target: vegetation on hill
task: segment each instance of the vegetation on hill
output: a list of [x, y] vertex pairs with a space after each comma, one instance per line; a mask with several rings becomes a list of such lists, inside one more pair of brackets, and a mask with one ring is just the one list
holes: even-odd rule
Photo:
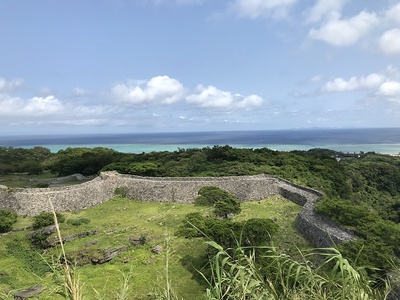
[[[70, 148], [53, 154], [42, 146], [31, 149], [0, 148], [0, 184], [8, 183], [6, 179], [24, 172], [24, 176], [49, 176], [48, 169], [56, 176], [62, 176], [78, 173], [85, 175], [94, 175], [101, 171], [115, 170], [121, 173], [147, 176], [229, 176], [267, 173], [322, 191], [325, 195], [317, 206], [318, 212], [349, 228], [358, 236], [358, 240], [336, 247], [340, 252], [336, 258], [352, 266], [362, 265], [364, 268], [360, 272], [375, 282], [374, 287], [384, 282], [385, 276], [398, 264], [400, 232], [400, 157], [371, 153], [346, 154], [326, 149], [314, 149], [307, 151], [280, 152], [264, 148], [258, 149], [238, 149], [227, 146], [216, 146], [199, 149], [180, 149], [174, 152], [156, 152], [136, 154], [127, 154], [104, 148]], [[181, 231], [181, 236], [197, 237], [204, 233], [214, 239], [216, 252], [232, 255], [224, 261], [233, 263], [239, 257], [252, 260], [251, 252], [245, 251], [243, 256], [232, 256], [237, 249], [245, 249], [248, 245], [239, 242], [248, 222], [259, 222], [259, 216], [253, 221], [249, 215], [242, 219], [243, 212], [237, 211], [233, 220], [222, 220], [195, 213], [201, 206], [197, 206], [191, 214], [181, 216], [182, 222], [174, 224]], [[82, 225], [72, 225], [72, 220], [63, 224], [68, 231], [83, 226], [92, 226], [94, 220]], [[278, 241], [283, 236], [280, 222], [276, 223], [280, 226], [275, 231], [270, 228], [272, 241], [276, 235]], [[187, 242], [198, 243], [198, 238], [190, 238]], [[231, 199], [229, 209], [235, 208], [235, 202]], [[259, 227], [272, 225], [268, 223], [255, 225]], [[78, 216], [71, 219], [85, 218], [87, 216]], [[215, 193], [221, 196], [225, 193], [220, 191]], [[294, 266], [295, 261], [285, 262]], [[256, 266], [260, 267], [260, 261], [255, 261]], [[213, 202], [214, 210], [219, 202]], [[230, 213], [224, 213], [219, 215], [225, 217]], [[221, 236], [229, 237], [226, 239], [217, 239]], [[8, 216], [3, 219], [13, 222]], [[265, 265], [261, 265], [261, 270], [266, 270]], [[222, 209], [226, 208], [228, 202], [223, 205]], [[210, 295], [214, 295], [210, 286]], [[259, 248], [266, 245], [257, 244]], [[200, 192], [200, 198], [205, 195]], [[219, 230], [225, 234], [218, 234]], [[218, 258], [226, 257], [222, 254]]]

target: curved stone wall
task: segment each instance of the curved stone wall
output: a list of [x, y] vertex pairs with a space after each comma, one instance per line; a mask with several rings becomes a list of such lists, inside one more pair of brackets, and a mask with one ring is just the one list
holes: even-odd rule
[[50, 211], [50, 200], [56, 211], [74, 211], [84, 209], [104, 202], [113, 197], [116, 188], [124, 188], [128, 198], [147, 201], [162, 202], [192, 203], [197, 196], [198, 190], [204, 186], [217, 186], [232, 193], [242, 202], [259, 200], [279, 194], [291, 201], [303, 207], [297, 219], [297, 226], [300, 232], [305, 235], [316, 247], [328, 247], [334, 244], [349, 241], [355, 238], [352, 234], [337, 226], [325, 218], [314, 213], [315, 202], [321, 197], [322, 193], [290, 182], [282, 179], [267, 175], [263, 175], [228, 177], [207, 177], [179, 178], [173, 177], [151, 178], [119, 174], [115, 172], [105, 172], [91, 181], [77, 185], [53, 188], [0, 190], [0, 208], [10, 208], [20, 215], [36, 215], [43, 211]]

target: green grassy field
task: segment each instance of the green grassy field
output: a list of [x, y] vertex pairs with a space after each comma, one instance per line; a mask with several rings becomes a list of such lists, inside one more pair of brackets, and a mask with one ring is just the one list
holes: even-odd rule
[[[114, 198], [105, 203], [86, 210], [72, 213], [65, 213], [67, 220], [60, 228], [63, 236], [90, 230], [98, 232], [94, 235], [90, 235], [65, 244], [65, 249], [68, 257], [78, 259], [85, 256], [94, 256], [103, 250], [111, 249], [122, 246], [128, 246], [127, 250], [108, 262], [100, 265], [89, 264], [75, 267], [74, 271], [82, 283], [85, 299], [115, 299], [122, 290], [129, 291], [130, 299], [154, 299], [156, 294], [165, 290], [169, 278], [173, 290], [183, 299], [203, 299], [206, 285], [197, 271], [204, 266], [203, 255], [206, 247], [204, 238], [188, 239], [176, 237], [174, 233], [186, 214], [192, 212], [200, 212], [205, 215], [211, 214], [209, 208], [185, 204], [167, 203], [153, 203], [134, 201], [123, 198]], [[28, 265], [26, 254], [14, 253], [7, 247], [13, 239], [25, 237], [29, 230], [23, 230], [0, 236], [0, 291], [4, 292], [21, 289], [40, 283], [46, 288], [38, 299], [64, 299], [57, 293], [62, 286], [57, 282], [57, 271], [48, 273], [43, 276], [38, 275]], [[304, 238], [298, 234], [294, 226], [295, 219], [301, 207], [279, 196], [275, 196], [261, 201], [242, 203], [242, 213], [235, 217], [236, 221], [256, 217], [274, 219], [279, 225], [279, 232], [274, 238], [274, 245], [286, 253], [295, 253], [297, 248], [306, 248], [311, 247]], [[44, 251], [40, 262], [47, 262], [59, 270], [59, 264], [54, 263], [60, 256], [60, 247]], [[13, 228], [22, 229], [33, 223], [31, 217], [20, 218]], [[81, 218], [90, 219], [90, 223], [78, 226], [69, 225], [68, 219], [78, 219]], [[144, 245], [134, 246], [129, 243], [129, 238], [145, 237], [146, 241]], [[155, 254], [150, 250], [157, 245], [163, 246], [162, 254]]]

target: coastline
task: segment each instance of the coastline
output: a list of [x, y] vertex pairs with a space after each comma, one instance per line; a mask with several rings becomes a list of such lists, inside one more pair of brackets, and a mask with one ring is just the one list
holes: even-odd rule
[[[226, 144], [228, 145], [234, 148], [251, 148], [255, 149], [260, 148], [266, 148], [278, 151], [295, 151], [293, 150], [305, 151], [316, 148], [328, 149], [345, 153], [377, 152], [375, 153], [386, 154], [396, 156], [400, 155], [400, 144], [347, 144], [325, 145], [301, 145], [271, 144]], [[199, 149], [207, 147], [213, 147], [219, 144], [74, 144], [72, 145], [43, 145], [43, 147], [48, 148], [52, 153], [56, 153], [60, 150], [64, 150], [68, 148], [89, 148], [102, 147], [112, 149], [124, 153], [132, 153], [136, 154], [144, 152], [146, 153], [151, 152], [167, 151], [172, 152], [181, 149], [190, 149], [194, 148]], [[22, 145], [15, 148], [24, 148], [29, 149], [35, 147], [34, 145]], [[221, 144], [218, 146], [224, 146], [225, 144]]]

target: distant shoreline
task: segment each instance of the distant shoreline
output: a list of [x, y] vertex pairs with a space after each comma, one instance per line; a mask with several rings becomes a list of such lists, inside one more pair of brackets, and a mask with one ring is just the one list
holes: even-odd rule
[[[341, 145], [240, 145], [230, 144], [228, 145], [234, 148], [251, 148], [255, 149], [260, 148], [266, 148], [278, 151], [305, 151], [316, 148], [328, 149], [345, 153], [362, 153], [372, 152], [396, 156], [400, 155], [400, 144], [375, 144]], [[73, 145], [45, 145], [41, 146], [48, 149], [53, 153], [70, 148], [91, 148], [100, 147], [112, 149], [119, 152], [126, 153], [132, 153], [137, 154], [142, 153], [166, 151], [172, 152], [181, 149], [190, 149], [194, 148], [199, 149], [208, 147], [221, 146], [226, 145], [215, 145], [211, 144], [207, 145], [190, 144], [168, 145], [146, 144], [122, 145], [100, 144], [75, 144]], [[13, 148], [21, 148], [30, 149], [36, 146], [40, 146], [41, 145], [23, 145]]]
[[316, 148], [323, 148], [348, 153], [372, 152], [395, 155], [400, 153], [400, 128], [365, 128], [361, 129], [319, 129], [273, 130], [233, 131], [191, 132], [112, 134], [81, 134], [26, 136], [16, 135], [0, 136], [0, 146], [4, 147], [25, 148], [32, 148], [36, 146], [44, 146], [54, 153], [69, 147], [86, 147], [90, 148], [99, 147], [110, 148], [120, 152], [129, 153], [137, 153], [157, 151], [175, 151], [179, 149], [198, 148], [229, 145], [236, 148], [267, 148], [280, 151], [305, 150]]

